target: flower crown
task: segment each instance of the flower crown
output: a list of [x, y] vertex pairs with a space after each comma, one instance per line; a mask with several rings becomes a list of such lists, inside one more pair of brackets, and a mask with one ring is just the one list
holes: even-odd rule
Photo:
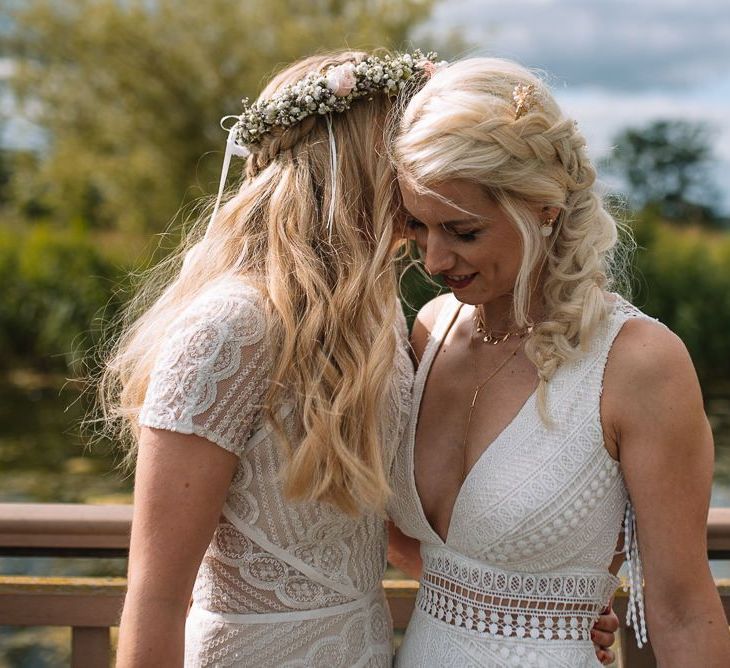
[[233, 141], [240, 146], [254, 146], [276, 127], [287, 128], [312, 115], [325, 115], [332, 112], [340, 113], [350, 108], [353, 101], [371, 96], [380, 90], [391, 96], [406, 85], [404, 84], [416, 74], [423, 73], [430, 76], [446, 62], [437, 62], [437, 53], [431, 52], [424, 55], [419, 49], [414, 52], [382, 57], [370, 56], [358, 63], [347, 62], [327, 68], [323, 73], [312, 72], [296, 83], [288, 85], [270, 98], [248, 105], [248, 99], [243, 100], [244, 109], [231, 130]]

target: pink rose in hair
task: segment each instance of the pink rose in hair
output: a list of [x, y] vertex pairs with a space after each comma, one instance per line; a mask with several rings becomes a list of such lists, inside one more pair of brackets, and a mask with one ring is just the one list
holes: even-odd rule
[[430, 60], [424, 59], [415, 64], [430, 78], [435, 74], [438, 69], [437, 65]]
[[335, 96], [340, 97], [344, 97], [350, 94], [356, 85], [355, 70], [354, 64], [348, 62], [329, 69], [326, 74], [328, 88], [332, 91]]

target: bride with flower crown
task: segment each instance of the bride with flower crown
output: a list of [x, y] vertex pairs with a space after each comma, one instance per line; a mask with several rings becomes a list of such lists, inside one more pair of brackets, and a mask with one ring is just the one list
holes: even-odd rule
[[434, 71], [433, 58], [417, 53], [378, 58], [357, 52], [307, 58], [283, 70], [238, 118], [229, 133], [219, 204], [231, 155], [245, 157], [245, 174], [239, 190], [193, 233], [193, 243], [173, 268], [159, 267], [130, 308], [129, 323], [108, 359], [102, 386], [103, 405], [111, 423], [127, 437], [129, 461], [137, 465], [127, 591], [121, 622], [117, 660], [118, 666], [390, 666], [392, 658], [391, 621], [381, 585], [386, 561], [385, 504], [390, 492], [388, 473], [410, 417], [413, 372], [399, 303], [393, 255], [401, 243], [399, 195], [382, 134], [395, 97], [408, 85], [418, 86]]

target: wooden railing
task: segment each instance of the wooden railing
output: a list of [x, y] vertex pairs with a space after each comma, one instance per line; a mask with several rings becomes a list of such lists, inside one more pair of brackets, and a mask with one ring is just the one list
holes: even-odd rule
[[[117, 625], [125, 591], [125, 578], [82, 578], [11, 576], [0, 576], [0, 625], [31, 626], [64, 626], [72, 628], [72, 668], [107, 668], [111, 653], [110, 628]], [[58, 504], [0, 504], [0, 556], [81, 556], [118, 557], [127, 555], [132, 506], [101, 506]], [[418, 583], [411, 580], [386, 580], [384, 584], [396, 631], [404, 629], [412, 612]], [[711, 509], [708, 519], [708, 556], [713, 559], [730, 559], [730, 509]], [[619, 667], [624, 668], [647, 668], [656, 664], [650, 648], [638, 650], [633, 639], [633, 631], [619, 631]], [[718, 581], [718, 587], [727, 615], [730, 619], [730, 581]], [[620, 589], [613, 604], [620, 619], [625, 618], [627, 596]]]

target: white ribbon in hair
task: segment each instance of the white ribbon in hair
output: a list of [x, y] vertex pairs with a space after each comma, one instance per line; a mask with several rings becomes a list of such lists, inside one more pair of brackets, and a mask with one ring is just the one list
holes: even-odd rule
[[328, 240], [331, 244], [333, 230], [335, 205], [337, 190], [337, 171], [336, 167], [337, 161], [337, 153], [335, 139], [332, 127], [331, 113], [327, 113], [326, 118], [328, 131], [330, 154], [331, 178], [331, 190], [329, 208], [327, 222]]
[[[235, 141], [235, 137], [236, 125], [234, 124], [228, 131], [226, 146], [219, 187], [215, 204], [204, 238], [207, 238], [211, 229], [220, 207], [232, 156], [236, 155], [242, 158], [248, 157], [251, 153], [249, 149], [239, 144]], [[226, 129], [223, 123], [230, 118], [238, 118], [234, 116], [225, 116], [221, 121], [221, 127]]]

